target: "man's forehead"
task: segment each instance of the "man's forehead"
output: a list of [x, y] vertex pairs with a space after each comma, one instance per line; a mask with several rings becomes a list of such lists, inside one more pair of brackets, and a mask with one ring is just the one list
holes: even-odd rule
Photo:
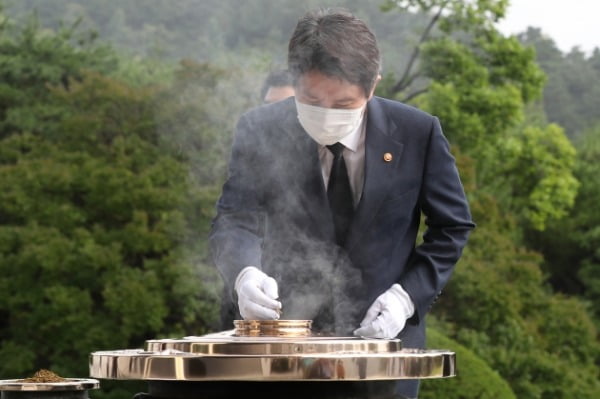
[[334, 96], [339, 100], [354, 100], [358, 96], [362, 96], [362, 90], [361, 86], [349, 82], [338, 77], [326, 75], [317, 71], [313, 71], [300, 75], [296, 82], [296, 89], [306, 96], [318, 98], [322, 96]]

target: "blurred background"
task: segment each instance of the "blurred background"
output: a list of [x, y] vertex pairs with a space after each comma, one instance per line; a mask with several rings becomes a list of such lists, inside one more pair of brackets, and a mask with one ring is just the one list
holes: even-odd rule
[[[519, 23], [505, 20], [508, 0], [334, 0], [174, 0], [0, 0], [0, 378], [24, 378], [43, 366], [65, 377], [87, 377], [87, 357], [91, 351], [142, 347], [146, 339], [198, 335], [216, 330], [221, 282], [208, 257], [206, 241], [215, 203], [225, 176], [233, 130], [239, 114], [262, 103], [260, 88], [270, 70], [285, 68], [287, 43], [298, 18], [307, 10], [325, 6], [343, 6], [363, 18], [376, 33], [383, 55], [383, 79], [375, 94], [412, 104], [438, 116], [455, 154], [477, 226], [449, 285], [429, 316], [429, 346], [457, 351], [459, 377], [422, 383], [421, 398], [598, 398], [600, 393], [600, 201], [600, 51], [592, 42], [559, 42], [542, 25], [543, 4]], [[91, 392], [93, 398], [124, 398], [139, 390], [136, 384], [102, 382], [102, 390]], [[590, 7], [567, 11], [555, 25], [577, 31], [593, 12]]]

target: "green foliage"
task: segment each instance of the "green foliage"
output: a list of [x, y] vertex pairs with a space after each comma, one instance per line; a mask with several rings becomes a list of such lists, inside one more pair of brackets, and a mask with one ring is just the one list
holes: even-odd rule
[[485, 54], [482, 64], [487, 65], [490, 75], [489, 80], [492, 85], [501, 87], [507, 85], [513, 86], [519, 89], [520, 96], [525, 104], [540, 97], [543, 85], [547, 82], [545, 74], [535, 62], [535, 52], [533, 48], [522, 45], [516, 38], [512, 37], [506, 38], [494, 31], [490, 31], [484, 37], [478, 38], [477, 42]]
[[485, 155], [485, 160], [480, 169], [480, 179], [484, 186], [491, 187], [501, 200], [506, 209], [519, 217], [523, 226], [543, 231], [548, 221], [557, 220], [567, 215], [574, 203], [579, 183], [574, 174], [576, 151], [559, 126], [551, 124], [544, 128], [531, 126], [513, 129], [503, 139], [498, 139]]
[[[201, 332], [211, 325], [210, 313], [197, 313], [211, 309], [202, 303], [215, 300], [210, 291], [203, 290], [199, 270], [208, 278], [215, 278], [192, 262], [178, 259], [181, 241], [186, 229], [186, 216], [182, 212], [186, 199], [187, 166], [160, 146], [151, 115], [152, 106], [147, 93], [129, 89], [113, 81], [91, 75], [83, 83], [71, 85], [71, 91], [56, 91], [56, 101], [64, 105], [73, 116], [57, 122], [55, 131], [46, 131], [49, 138], [63, 135], [57, 140], [37, 138], [44, 143], [44, 151], [22, 152], [23, 144], [31, 134], [15, 135], [1, 144], [7, 153], [21, 153], [16, 162], [3, 159], [0, 173], [7, 187], [0, 195], [3, 225], [0, 230], [3, 246], [1, 263], [3, 287], [1, 306], [8, 316], [6, 328], [2, 330], [3, 342], [33, 347], [44, 346], [24, 368], [16, 369], [13, 363], [4, 363], [3, 375], [18, 375], [44, 364], [67, 373], [82, 372], [81, 362], [92, 349], [137, 346], [144, 340], [157, 334], [182, 334], [188, 331]], [[51, 345], [42, 345], [47, 336], [62, 337]], [[182, 286], [181, 281], [196, 281]]]
[[448, 137], [465, 152], [477, 154], [488, 145], [504, 135], [507, 129], [516, 126], [522, 119], [523, 103], [539, 95], [544, 76], [533, 62], [533, 52], [520, 46], [516, 40], [502, 37], [493, 31], [486, 34], [486, 40], [480, 40], [473, 43], [464, 44], [447, 37], [429, 40], [421, 46], [422, 72], [432, 80], [427, 96], [421, 104], [442, 119]]
[[479, 223], [451, 280], [434, 312], [443, 323], [444, 331], [451, 337], [467, 347], [483, 359], [509, 383], [518, 398], [539, 398], [543, 397], [562, 398], [594, 398], [600, 388], [597, 379], [597, 362], [600, 348], [596, 339], [597, 331], [581, 300], [554, 295], [546, 285], [541, 270], [542, 259], [539, 254], [529, 251], [517, 244], [518, 234], [510, 233], [518, 225], [506, 221], [498, 210], [498, 203], [481, 192], [472, 203], [473, 216]]
[[[502, 15], [505, 2], [476, 2], [472, 5], [461, 2], [404, 2], [387, 2], [388, 7], [420, 7], [423, 12], [436, 11], [431, 23], [446, 23], [440, 28], [447, 33], [460, 31], [468, 36], [426, 34], [414, 54], [420, 59], [413, 76], [424, 76], [431, 80], [417, 104], [440, 117], [446, 135], [452, 143], [477, 161], [478, 177], [477, 188], [498, 195], [505, 211], [514, 212], [524, 225], [537, 229], [544, 229], [547, 221], [563, 217], [573, 205], [578, 184], [572, 173], [575, 152], [560, 129], [554, 125], [539, 129], [522, 127], [524, 104], [540, 96], [544, 76], [534, 62], [535, 54], [532, 49], [523, 47], [516, 38], [504, 38], [488, 22]], [[389, 94], [398, 89], [411, 91], [410, 67], [400, 82], [382, 90]], [[390, 85], [391, 80], [389, 76], [381, 83]]]
[[485, 360], [479, 357], [470, 350], [456, 341], [444, 336], [441, 331], [430, 326], [427, 331], [428, 347], [436, 349], [449, 349], [456, 353], [456, 361], [457, 373], [456, 377], [445, 379], [422, 380], [419, 397], [423, 399], [444, 398], [479, 399], [516, 399], [515, 395], [505, 380], [487, 364]]
[[562, 126], [570, 138], [574, 139], [581, 135], [585, 130], [592, 128], [600, 121], [597, 110], [600, 109], [600, 49], [596, 49], [591, 55], [587, 55], [575, 47], [568, 54], [563, 54], [557, 49], [553, 40], [546, 35], [539, 29], [531, 27], [518, 36], [523, 43], [534, 48], [537, 54], [536, 59], [548, 76], [548, 81], [543, 93], [543, 104], [548, 120]]
[[[368, 2], [357, 0], [278, 0], [276, 7], [272, 0], [239, 1], [235, 0], [178, 0], [176, 7], [164, 0], [122, 0], [110, 3], [79, 0], [20, 0], [7, 2], [7, 13], [17, 21], [25, 19], [32, 9], [36, 9], [44, 28], [57, 29], [61, 23], [79, 20], [81, 29], [96, 32], [99, 40], [110, 43], [121, 52], [139, 57], [145, 60], [154, 59], [177, 61], [184, 58], [190, 58], [200, 63], [208, 63], [235, 67], [245, 63], [248, 58], [262, 57], [264, 61], [261, 68], [259, 80], [266, 76], [265, 68], [269, 65], [284, 65], [286, 60], [287, 42], [298, 19], [306, 10], [322, 7], [346, 7], [372, 23], [383, 47], [387, 49], [385, 57], [386, 68], [390, 70], [400, 69], [409, 46], [401, 41], [414, 36], [413, 30], [421, 27], [422, 18], [409, 15], [396, 16], [381, 14], [378, 1]], [[261, 88], [259, 81], [255, 90]], [[402, 49], [407, 51], [398, 51], [399, 44]], [[255, 82], [245, 81], [249, 85]]]
[[[458, 87], [470, 84], [475, 88], [485, 87], [492, 89], [514, 86], [519, 89], [521, 101], [526, 102], [539, 97], [544, 79], [543, 75], [534, 62], [534, 52], [530, 49], [525, 48], [514, 38], [507, 38], [498, 33], [494, 25], [504, 15], [508, 2], [504, 0], [481, 0], [472, 2], [440, 0], [423, 1], [419, 0], [387, 0], [381, 8], [385, 11], [398, 10], [423, 13], [430, 16], [430, 21], [422, 30], [422, 34], [400, 79], [387, 94], [403, 94], [408, 100], [429, 91], [429, 82], [453, 83]], [[511, 117], [507, 122], [510, 126]], [[495, 133], [494, 125], [491, 130]]]
[[447, 17], [444, 27], [444, 31], [448, 32], [459, 29], [466, 30], [471, 30], [481, 28], [489, 28], [491, 23], [500, 20], [504, 15], [508, 4], [508, 0], [480, 0], [467, 2], [461, 1], [435, 0], [385, 0], [381, 7], [384, 12], [390, 11], [397, 8], [407, 11], [419, 10], [428, 13], [444, 11]]
[[[196, 242], [211, 218], [216, 189], [211, 185], [190, 184], [187, 158], [159, 127], [168, 114], [156, 113], [167, 87], [136, 87], [81, 68], [100, 70], [107, 60], [114, 63], [115, 58], [109, 53], [72, 47], [65, 36], [41, 35], [28, 26], [22, 36], [3, 35], [0, 44], [11, 52], [11, 62], [0, 62], [0, 73], [4, 78], [2, 118], [0, 122], [0, 178], [3, 183], [0, 201], [0, 357], [12, 360], [0, 364], [0, 375], [6, 378], [19, 378], [43, 367], [68, 376], [88, 375], [86, 358], [93, 350], [138, 347], [148, 338], [202, 333], [213, 329], [217, 314], [218, 276], [206, 263], [206, 245]], [[25, 64], [37, 67], [34, 79]]]
[[598, 199], [600, 195], [600, 182], [598, 178], [600, 171], [600, 126], [584, 132], [576, 142], [577, 153], [575, 175], [580, 182], [580, 187], [573, 207], [567, 217], [553, 221], [545, 232], [531, 232], [528, 237], [531, 244], [546, 255], [545, 268], [550, 275], [553, 286], [565, 293], [581, 295], [587, 299], [597, 321], [600, 319], [600, 227], [600, 211], [598, 205]]
[[[48, 94], [46, 85], [50, 84], [67, 86], [69, 79], [80, 79], [82, 69], [88, 68], [106, 72], [115, 66], [116, 58], [109, 48], [93, 45], [93, 38], [88, 35], [77, 34], [77, 22], [69, 27], [64, 27], [55, 34], [40, 30], [37, 18], [29, 18], [22, 28], [15, 26], [12, 20], [8, 20], [0, 26], [0, 133], [4, 135], [14, 129], [23, 129], [34, 132], [48, 119], [55, 117], [58, 110], [49, 104], [39, 105], [44, 102]], [[78, 48], [74, 47], [73, 42], [77, 42]]]
[[[505, 38], [497, 32], [492, 23], [502, 16], [506, 5], [505, 1], [407, 1], [387, 1], [385, 9], [415, 9], [434, 14], [413, 54], [413, 58], [399, 82], [394, 83], [389, 75], [381, 83], [388, 86], [379, 90], [385, 94], [400, 95], [407, 93], [407, 98], [416, 98], [416, 104], [439, 117], [449, 140], [477, 162], [478, 176], [477, 189], [498, 195], [504, 211], [515, 213], [524, 226], [544, 230], [547, 221], [563, 217], [573, 205], [578, 184], [572, 173], [575, 153], [560, 128], [553, 126], [535, 129], [522, 126], [524, 105], [540, 96], [544, 75], [536, 64], [534, 51], [521, 45], [515, 37]], [[440, 34], [433, 29], [437, 24], [444, 34]], [[414, 91], [417, 85], [426, 85], [423, 89]]]

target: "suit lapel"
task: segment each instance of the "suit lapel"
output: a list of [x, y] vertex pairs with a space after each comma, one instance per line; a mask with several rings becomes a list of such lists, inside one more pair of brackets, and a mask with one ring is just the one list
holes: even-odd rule
[[396, 125], [388, 119], [377, 99], [369, 100], [367, 115], [367, 127], [365, 141], [365, 171], [363, 192], [352, 223], [347, 241], [346, 248], [350, 251], [360, 240], [362, 234], [367, 231], [381, 205], [388, 194], [391, 187], [392, 176], [398, 171], [404, 145], [395, 139], [392, 134], [397, 130]]

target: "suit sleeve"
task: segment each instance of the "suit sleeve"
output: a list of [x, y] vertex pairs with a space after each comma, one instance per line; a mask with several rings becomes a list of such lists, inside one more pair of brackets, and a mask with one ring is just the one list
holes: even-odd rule
[[265, 213], [262, 207], [262, 191], [259, 176], [261, 177], [259, 155], [260, 144], [256, 138], [256, 128], [252, 126], [247, 117], [242, 116], [236, 129], [228, 171], [228, 177], [223, 187], [221, 195], [217, 203], [217, 214], [213, 221], [209, 239], [212, 258], [231, 294], [236, 276], [245, 267], [251, 265], [261, 268], [261, 249], [263, 237]]
[[475, 226], [471, 219], [469, 207], [454, 159], [450, 152], [449, 144], [443, 134], [438, 119], [433, 118], [426, 155], [422, 187], [420, 195], [421, 210], [425, 216], [426, 231], [423, 236], [423, 243], [415, 248], [400, 283], [410, 296], [415, 306], [415, 316], [417, 322], [423, 317], [448, 281], [467, 241], [469, 233]]

